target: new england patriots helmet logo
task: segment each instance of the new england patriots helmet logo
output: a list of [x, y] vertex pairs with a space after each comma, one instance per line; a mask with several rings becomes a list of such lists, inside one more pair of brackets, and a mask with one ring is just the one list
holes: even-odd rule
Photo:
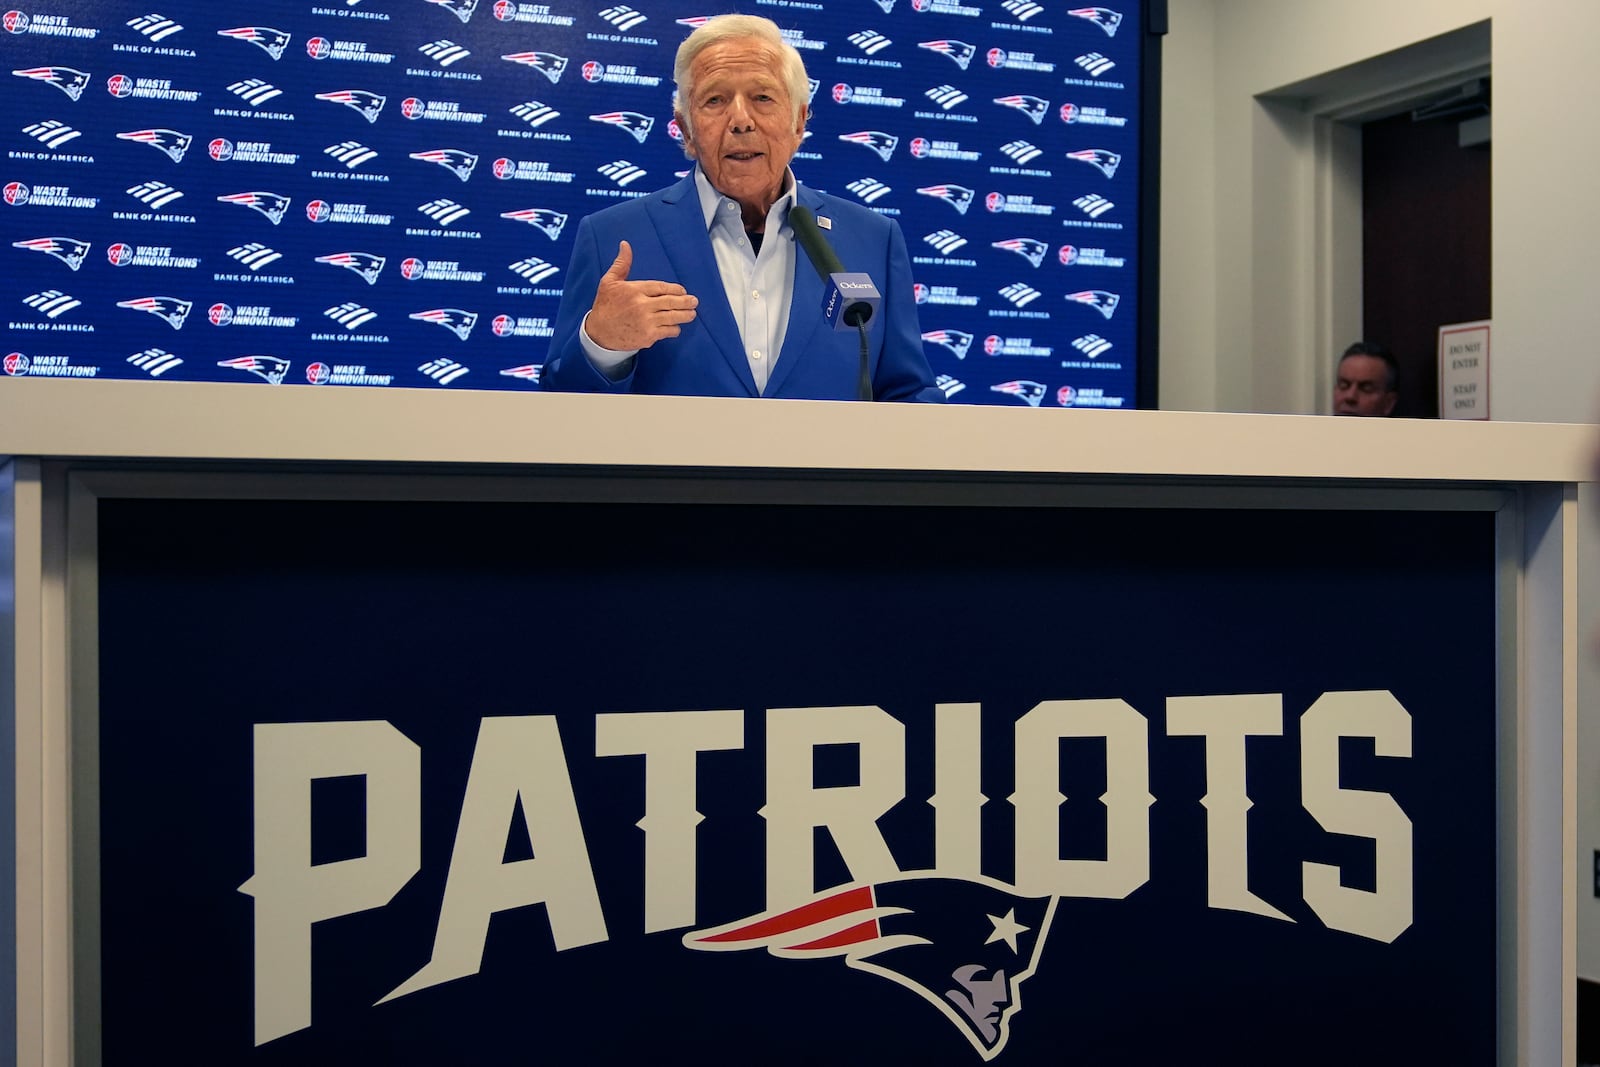
[[370, 285], [375, 284], [386, 262], [385, 258], [368, 252], [342, 252], [316, 257], [315, 262], [342, 267], [353, 271], [359, 275]]
[[436, 149], [410, 153], [409, 158], [416, 160], [438, 164], [453, 172], [462, 182], [466, 182], [470, 177], [478, 160], [478, 156], [459, 149]]
[[965, 359], [973, 339], [973, 335], [962, 331], [947, 329], [941, 329], [923, 333], [920, 338], [925, 342], [939, 344], [945, 347], [955, 354], [958, 359]]
[[975, 195], [975, 190], [951, 184], [939, 184], [916, 189], [917, 193], [941, 199], [957, 210], [960, 214], [965, 215]]
[[839, 140], [861, 145], [875, 152], [884, 162], [888, 162], [898, 144], [898, 136], [880, 131], [860, 131], [839, 135]]
[[1065, 300], [1089, 306], [1100, 312], [1107, 320], [1111, 319], [1120, 301], [1120, 295], [1108, 291], [1098, 290], [1087, 290], [1074, 293], [1066, 294]]
[[153, 314], [167, 322], [175, 330], [182, 329], [193, 302], [170, 296], [150, 296], [117, 302], [118, 307], [142, 311]]
[[448, 329], [463, 341], [467, 340], [478, 318], [476, 313], [453, 308], [440, 308], [409, 314], [410, 319], [434, 323]]
[[569, 215], [547, 208], [530, 208], [501, 213], [500, 217], [531, 224], [543, 232], [553, 240], [558, 240]]
[[147, 144], [165, 153], [174, 162], [181, 162], [185, 153], [192, 142], [192, 135], [169, 129], [146, 129], [142, 130], [118, 133], [116, 138]]
[[1113, 178], [1122, 158], [1118, 153], [1103, 149], [1084, 149], [1066, 153], [1067, 158], [1088, 164], [1097, 168], [1108, 178]]
[[265, 216], [276, 226], [280, 223], [291, 203], [290, 198], [275, 193], [262, 191], [251, 191], [217, 196], [217, 201], [251, 208]]
[[993, 102], [1022, 111], [1037, 125], [1041, 124], [1045, 113], [1049, 107], [1049, 102], [1032, 95], [1015, 94], [993, 99]]
[[654, 119], [640, 113], [628, 111], [615, 111], [588, 116], [590, 120], [613, 125], [627, 132], [638, 142], [642, 144], [653, 127]]
[[1011, 1020], [1022, 1009], [1021, 984], [1034, 974], [1059, 898], [1023, 896], [1003, 883], [987, 878], [953, 878], [924, 873], [909, 873], [881, 882], [827, 891], [794, 908], [750, 916], [736, 922], [683, 935], [686, 948], [709, 951], [764, 949], [773, 956], [789, 959], [843, 958], [846, 966], [881, 976], [922, 997], [957, 1027], [983, 1059], [992, 1060], [1008, 1043]]
[[966, 70], [976, 50], [976, 45], [956, 40], [941, 39], [933, 41], [919, 42], [918, 47], [943, 55], [955, 62], [962, 70]]
[[343, 104], [357, 111], [370, 123], [376, 122], [386, 102], [385, 96], [363, 90], [341, 90], [316, 94], [316, 99]]
[[55, 86], [76, 102], [91, 79], [90, 73], [63, 66], [40, 66], [13, 70], [13, 75], [38, 81], [42, 81]]
[[70, 238], [60, 237], [41, 237], [12, 242], [12, 247], [45, 253], [55, 257], [76, 271], [81, 267], [91, 247], [89, 243]]
[[273, 385], [281, 384], [291, 366], [290, 361], [268, 355], [247, 355], [217, 362], [217, 366], [244, 371], [257, 375]]
[[291, 39], [291, 33], [274, 28], [262, 26], [245, 26], [216, 31], [217, 35], [224, 36], [253, 43], [267, 52], [274, 61], [279, 60]]
[[1114, 36], [1123, 18], [1122, 14], [1103, 7], [1089, 7], [1085, 8], [1070, 9], [1067, 14], [1093, 22], [1101, 27], [1108, 36]]
[[1048, 247], [1045, 242], [1030, 238], [1020, 237], [993, 242], [991, 247], [1014, 252], [1022, 256], [1030, 262], [1033, 267], [1038, 268], [1041, 264]]
[[548, 52], [527, 51], [502, 55], [503, 60], [530, 66], [542, 73], [553, 84], [559, 81], [568, 64], [567, 57]]
[[991, 386], [989, 390], [1017, 397], [1033, 407], [1038, 407], [1047, 390], [1044, 384], [1027, 380], [1013, 380]]
[[435, 4], [456, 15], [463, 24], [468, 23], [472, 17], [478, 4], [478, 0], [428, 0], [428, 2]]

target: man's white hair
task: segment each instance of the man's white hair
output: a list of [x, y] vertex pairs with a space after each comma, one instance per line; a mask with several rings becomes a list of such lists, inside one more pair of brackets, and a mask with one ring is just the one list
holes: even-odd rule
[[684, 40], [676, 53], [673, 76], [675, 84], [673, 107], [686, 136], [685, 150], [690, 149], [686, 139], [692, 137], [690, 106], [693, 90], [691, 79], [693, 60], [708, 46], [731, 40], [754, 40], [773, 46], [780, 58], [780, 76], [791, 100], [796, 121], [810, 97], [809, 79], [799, 52], [785, 40], [778, 25], [765, 17], [743, 14], [727, 14], [710, 18]]

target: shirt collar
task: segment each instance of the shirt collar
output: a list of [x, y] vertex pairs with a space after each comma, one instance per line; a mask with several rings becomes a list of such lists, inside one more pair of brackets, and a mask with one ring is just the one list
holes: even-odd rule
[[[726, 212], [725, 204], [732, 204], [738, 210], [737, 202], [723, 195], [712, 186], [700, 166], [696, 165], [693, 171], [698, 198], [708, 231], [716, 224], [719, 210]], [[794, 176], [791, 169], [785, 168], [785, 189], [767, 215], [770, 221], [773, 217], [773, 210], [778, 211], [779, 232], [788, 232], [788, 209], [796, 200], [798, 181]]]

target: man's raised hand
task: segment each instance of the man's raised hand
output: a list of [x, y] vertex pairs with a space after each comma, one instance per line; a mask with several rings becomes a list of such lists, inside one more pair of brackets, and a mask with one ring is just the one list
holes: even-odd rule
[[589, 338], [601, 347], [614, 351], [629, 351], [647, 348], [663, 338], [679, 336], [681, 326], [695, 319], [698, 300], [679, 284], [655, 280], [628, 280], [634, 255], [628, 241], [621, 241], [616, 259], [601, 277], [593, 304], [583, 326]]

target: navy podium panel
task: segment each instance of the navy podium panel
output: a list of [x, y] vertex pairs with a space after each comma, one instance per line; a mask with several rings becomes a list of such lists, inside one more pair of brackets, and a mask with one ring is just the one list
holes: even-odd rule
[[99, 504], [101, 1013], [105, 1063], [347, 1064], [548, 1063], [848, 1064], [1492, 1063], [1496, 1045], [1496, 559], [1492, 512], [102, 499]]

